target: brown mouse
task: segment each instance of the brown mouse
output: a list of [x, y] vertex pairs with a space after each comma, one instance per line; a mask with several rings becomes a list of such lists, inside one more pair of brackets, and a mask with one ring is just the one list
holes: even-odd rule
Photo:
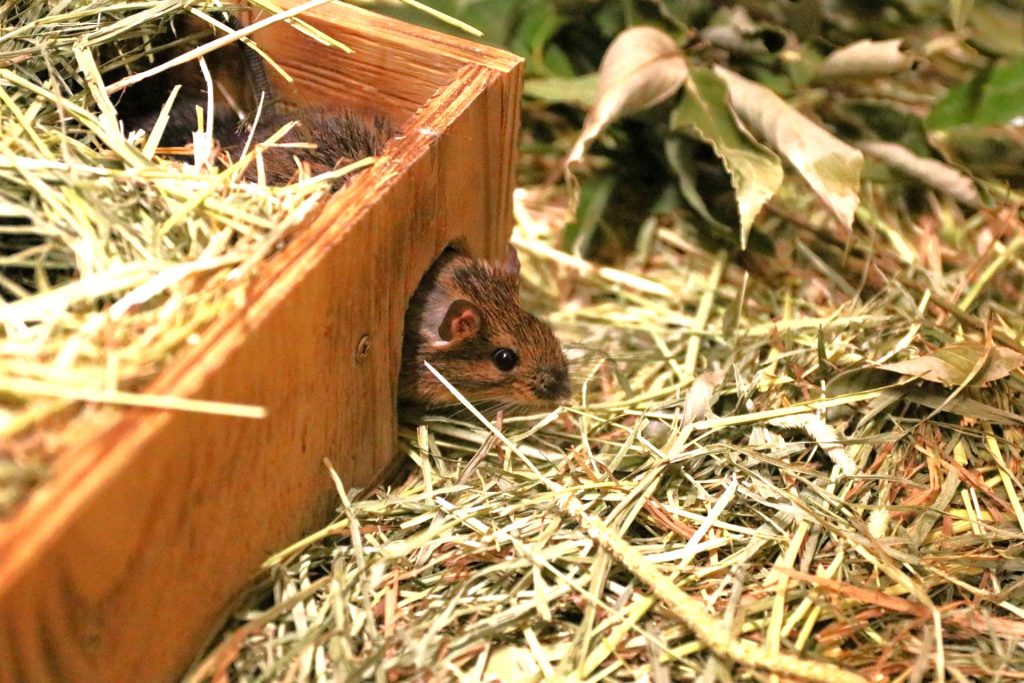
[[[267, 146], [260, 150], [265, 181], [271, 185], [285, 184], [297, 176], [297, 160], [307, 166], [311, 176], [323, 173], [380, 153], [394, 131], [382, 116], [369, 117], [353, 111], [316, 106], [286, 107], [274, 99], [262, 58], [242, 42], [214, 52], [213, 71], [231, 86], [243, 83], [249, 92], [235, 93], [254, 112], [260, 99], [265, 98], [252, 136], [253, 144], [262, 142], [291, 121], [299, 122], [274, 144], [309, 143], [316, 147]], [[174, 83], [184, 84], [170, 111], [160, 141], [162, 147], [184, 147], [192, 142], [192, 133], [198, 129], [197, 107], [207, 107], [206, 84], [199, 74], [197, 64], [191, 63], [164, 74], [152, 83], [145, 82], [131, 88], [122, 96], [117, 108], [128, 130], [144, 129], [151, 132]], [[239, 125], [238, 115], [224, 100], [214, 106], [213, 130], [220, 147], [236, 161], [245, 149], [252, 126]], [[255, 182], [260, 175], [255, 160], [244, 169], [243, 178]], [[224, 22], [236, 31], [242, 26], [233, 16], [225, 15]], [[184, 24], [179, 30], [198, 30], [195, 26]]]
[[[272, 185], [288, 183], [297, 173], [296, 159], [308, 166], [310, 174], [315, 175], [333, 170], [371, 156], [378, 156], [393, 132], [387, 121], [379, 116], [370, 119], [352, 112], [338, 111], [320, 107], [299, 107], [291, 115], [277, 111], [261, 118], [255, 127], [254, 142], [265, 140], [290, 121], [297, 120], [299, 125], [292, 127], [276, 144], [302, 142], [317, 145], [314, 149], [278, 147], [268, 147], [261, 151], [266, 182]], [[241, 133], [237, 139], [229, 143], [222, 141], [222, 145], [236, 158], [242, 152], [248, 133]], [[246, 169], [243, 177], [253, 182], [258, 179], [257, 165], [254, 161]]]
[[448, 250], [441, 255], [424, 277], [412, 298], [406, 315], [399, 389], [399, 401], [427, 407], [436, 407], [455, 404], [457, 400], [423, 364], [426, 360], [471, 401], [502, 406], [539, 407], [552, 406], [570, 398], [570, 385], [566, 359], [551, 327], [522, 308], [519, 299], [519, 260], [511, 245], [506, 260], [499, 266]]

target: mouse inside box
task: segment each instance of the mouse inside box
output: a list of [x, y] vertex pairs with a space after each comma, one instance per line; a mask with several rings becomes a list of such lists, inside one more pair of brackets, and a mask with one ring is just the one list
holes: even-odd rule
[[313, 178], [326, 179], [334, 191], [347, 183], [352, 174], [368, 166], [370, 158], [381, 155], [395, 128], [383, 113], [371, 111], [364, 103], [305, 103], [293, 82], [270, 83], [267, 65], [271, 58], [246, 36], [212, 50], [208, 48], [246, 29], [238, 18], [224, 12], [217, 17], [203, 14], [204, 21], [191, 14], [180, 15], [148, 42], [146, 70], [138, 71], [129, 66], [115, 71], [114, 88], [130, 83], [117, 97], [116, 106], [126, 134], [133, 139], [143, 135], [147, 151], [191, 161], [195, 166], [228, 171], [232, 178], [268, 185], [281, 185]]

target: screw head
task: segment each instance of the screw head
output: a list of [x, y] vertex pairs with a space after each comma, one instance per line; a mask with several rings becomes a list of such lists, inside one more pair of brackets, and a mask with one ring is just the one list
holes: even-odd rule
[[370, 348], [370, 340], [369, 335], [364, 335], [358, 340], [356, 351], [356, 362], [360, 364], [366, 362]]

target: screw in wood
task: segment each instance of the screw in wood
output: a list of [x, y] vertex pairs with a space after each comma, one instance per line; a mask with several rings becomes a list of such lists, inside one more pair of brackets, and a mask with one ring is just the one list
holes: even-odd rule
[[356, 351], [356, 363], [364, 363], [368, 355], [370, 347], [370, 340], [369, 335], [363, 335], [359, 340]]

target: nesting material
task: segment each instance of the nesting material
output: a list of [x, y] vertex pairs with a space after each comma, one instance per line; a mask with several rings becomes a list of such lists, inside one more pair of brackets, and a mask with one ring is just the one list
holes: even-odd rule
[[[338, 484], [340, 506], [337, 521], [267, 560], [274, 604], [241, 615], [189, 679], [277, 680], [720, 680], [765, 680], [772, 671], [792, 680], [993, 680], [1024, 668], [1024, 530], [1020, 359], [995, 369], [1014, 350], [1013, 330], [1024, 329], [1017, 296], [1023, 271], [1019, 254], [982, 238], [1002, 231], [1000, 220], [980, 214], [958, 227], [962, 253], [944, 253], [946, 272], [928, 280], [917, 265], [939, 258], [922, 239], [911, 264], [898, 262], [860, 233], [841, 246], [814, 207], [779, 204], [765, 222], [795, 249], [751, 265], [751, 276], [724, 253], [708, 253], [668, 227], [660, 231], [647, 263], [600, 269], [554, 250], [542, 214], [521, 209], [516, 239], [533, 302], [546, 307], [575, 364], [580, 388], [572, 404], [547, 416], [513, 417], [487, 428], [469, 412], [427, 419], [403, 431], [403, 445], [415, 469], [403, 484], [357, 495]], [[951, 304], [968, 276], [994, 316], [987, 323]], [[914, 378], [937, 359], [966, 358], [954, 383]], [[893, 215], [867, 209], [893, 236], [904, 234]]]
[[[242, 171], [260, 152], [259, 138], [226, 166], [209, 127], [195, 135], [192, 153], [163, 154], [157, 136], [124, 129], [116, 108], [120, 96], [114, 80], [129, 73], [137, 79], [158, 67], [162, 48], [152, 38], [167, 33], [173, 17], [189, 12], [212, 25], [221, 2], [185, 0], [146, 0], [128, 5], [112, 0], [66, 4], [56, 12], [53, 3], [40, 1], [4, 5], [0, 17], [0, 213], [0, 444], [0, 516], [46, 474], [48, 463], [61, 447], [98, 418], [104, 406], [141, 406], [261, 418], [260, 406], [217, 404], [139, 393], [179, 348], [197, 343], [201, 331], [216, 317], [245, 305], [244, 291], [262, 264], [320, 204], [341, 171], [279, 187], [242, 181]], [[164, 111], [153, 130], [162, 130], [169, 112]], [[182, 37], [179, 53], [190, 49]]]

